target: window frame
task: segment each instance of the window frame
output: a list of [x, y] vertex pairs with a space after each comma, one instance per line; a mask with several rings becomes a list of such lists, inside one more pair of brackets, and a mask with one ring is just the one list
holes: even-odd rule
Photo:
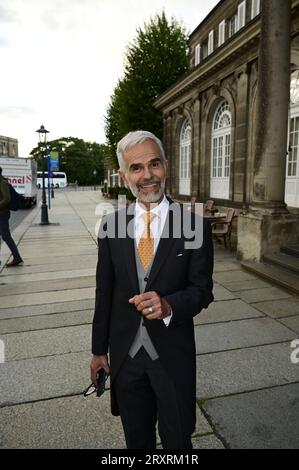
[[251, 19], [253, 19], [260, 14], [261, 10], [261, 4], [260, 0], [252, 0], [251, 11]]
[[201, 45], [199, 42], [195, 47], [195, 66], [199, 65], [201, 60], [200, 61], [201, 57]]
[[246, 24], [246, 0], [244, 0], [238, 5], [237, 20], [237, 31], [238, 31], [243, 28]]
[[225, 41], [225, 27], [226, 23], [225, 20], [223, 20], [219, 23], [218, 30], [218, 46], [221, 46]]
[[[191, 191], [191, 181], [192, 167], [191, 169], [192, 161], [192, 126], [189, 119], [187, 118], [183, 121], [180, 132], [179, 149], [179, 180], [180, 188], [179, 190], [180, 194], [190, 195]], [[181, 186], [189, 189], [184, 192], [181, 191]], [[185, 135], [188, 134], [188, 137]]]
[[212, 54], [214, 51], [214, 30], [212, 30], [209, 32], [208, 41], [208, 55]]

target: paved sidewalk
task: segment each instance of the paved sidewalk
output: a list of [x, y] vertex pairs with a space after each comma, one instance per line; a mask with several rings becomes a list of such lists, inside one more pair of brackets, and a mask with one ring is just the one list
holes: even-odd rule
[[[51, 221], [60, 225], [40, 226], [40, 208], [33, 209], [13, 233], [14, 239], [19, 241], [20, 252], [25, 262], [24, 266], [8, 269], [2, 267], [9, 256], [3, 243], [1, 252], [0, 295], [0, 339], [5, 347], [5, 362], [0, 364], [0, 448], [125, 448], [120, 419], [110, 415], [109, 391], [100, 400], [95, 397], [83, 398], [81, 392], [89, 383], [90, 340], [93, 311], [97, 254], [95, 225], [100, 216], [94, 214], [97, 204], [106, 202], [97, 191], [56, 191], [49, 217]], [[198, 420], [193, 442], [194, 448], [299, 448], [299, 365], [291, 362], [291, 341], [299, 338], [299, 299], [242, 270], [238, 262], [231, 253], [215, 245], [215, 302], [195, 318], [197, 353], [197, 372]], [[98, 206], [99, 214], [104, 207]]]

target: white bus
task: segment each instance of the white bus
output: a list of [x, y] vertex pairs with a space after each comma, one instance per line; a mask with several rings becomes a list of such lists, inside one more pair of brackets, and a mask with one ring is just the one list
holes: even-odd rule
[[[53, 171], [50, 175], [50, 188], [53, 184], [53, 187], [58, 188], [63, 188], [67, 186], [67, 177], [65, 172], [61, 172]], [[42, 172], [38, 170], [37, 175], [37, 186], [38, 188], [42, 188]], [[47, 189], [48, 185], [48, 172], [44, 171], [45, 177], [45, 186]]]

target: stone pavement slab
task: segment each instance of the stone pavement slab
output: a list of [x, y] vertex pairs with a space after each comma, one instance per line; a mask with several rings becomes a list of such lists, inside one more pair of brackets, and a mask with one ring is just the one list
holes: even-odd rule
[[228, 322], [197, 326], [195, 329], [196, 349], [198, 354], [237, 349], [260, 345], [270, 344], [295, 339], [297, 335], [287, 328], [275, 321], [269, 318], [260, 318], [254, 319]]
[[106, 449], [125, 448], [125, 442], [120, 419], [111, 415], [110, 410], [110, 401], [109, 392], [105, 392], [101, 399], [94, 396], [85, 398], [81, 395], [48, 400], [8, 407], [0, 409], [0, 448], [23, 448], [74, 449], [78, 448], [83, 449], [91, 448]]
[[223, 287], [216, 283], [214, 283], [213, 293], [215, 301], [235, 299], [237, 297], [239, 297], [239, 295], [232, 294], [231, 292]]
[[281, 385], [298, 381], [298, 366], [291, 363], [290, 357], [293, 350], [290, 346], [290, 342], [254, 347], [231, 351], [206, 354], [197, 356], [197, 395], [198, 399], [203, 399], [251, 391], [259, 389]]
[[[222, 442], [214, 435], [208, 435], [210, 436], [200, 437], [194, 437], [192, 441], [194, 450], [195, 449], [223, 449], [225, 448]], [[200, 461], [200, 455], [199, 457], [199, 463]]]
[[209, 400], [204, 403], [204, 410], [212, 421], [218, 432], [225, 440], [231, 448], [238, 449], [299, 449], [299, 383], [279, 387], [247, 393], [239, 395]]
[[46, 240], [42, 242], [31, 242], [27, 244], [22, 245], [22, 253], [25, 253], [25, 256], [31, 256], [35, 257], [46, 253], [57, 255], [65, 250], [76, 249], [79, 251], [88, 249], [96, 247], [94, 240], [90, 237], [83, 239], [74, 241], [70, 244], [69, 238], [64, 240], [52, 238], [51, 240]]
[[259, 317], [264, 317], [264, 314], [254, 308], [238, 298], [233, 300], [221, 301], [216, 301], [209, 305], [208, 309], [202, 310], [194, 319], [194, 324], [197, 325], [201, 324], [222, 322], [236, 320]]
[[93, 308], [89, 310], [83, 310], [71, 312], [63, 312], [55, 314], [49, 314], [30, 316], [20, 318], [16, 318], [0, 320], [0, 336], [7, 333], [13, 333], [48, 329], [53, 328], [59, 328], [61, 327], [88, 324], [92, 323], [94, 312]]
[[222, 282], [221, 284], [227, 289], [232, 292], [236, 292], [244, 290], [249, 290], [254, 289], [265, 288], [270, 287], [268, 283], [260, 279], [254, 279], [252, 280], [241, 281], [233, 282]]
[[[27, 238], [25, 234], [22, 240], [22, 246], [24, 250], [31, 251], [33, 246], [37, 250], [48, 249], [46, 248], [53, 250], [61, 248], [63, 246], [70, 246], [70, 234], [66, 237], [52, 237], [44, 239], [40, 238], [41, 239], [37, 239]], [[72, 246], [77, 247], [81, 247], [79, 246], [85, 247], [89, 245], [94, 247], [95, 243], [92, 237], [88, 233], [84, 236], [76, 237], [72, 240]]]
[[299, 314], [299, 299], [295, 297], [290, 297], [288, 298], [279, 300], [275, 300], [253, 303], [252, 306], [257, 309], [266, 314], [274, 318], [281, 318], [287, 316], [287, 317], [293, 315]]
[[1, 377], [0, 386], [0, 407], [27, 402], [32, 402], [57, 397], [79, 394], [90, 384], [89, 368], [91, 352], [79, 352], [68, 354], [48, 356], [46, 357], [0, 363], [0, 373]]
[[292, 295], [281, 289], [274, 287], [266, 287], [268, 288], [251, 289], [253, 290], [235, 292], [235, 295], [243, 300], [248, 303], [255, 303], [261, 301], [272, 300], [287, 298], [292, 297]]
[[[37, 265], [47, 265], [51, 268], [51, 264], [55, 265], [58, 264], [62, 264], [71, 262], [74, 263], [78, 263], [77, 267], [82, 259], [82, 258], [91, 259], [97, 258], [98, 252], [97, 248], [93, 249], [91, 249], [90, 253], [78, 254], [78, 250], [73, 253], [64, 254], [57, 256], [54, 254], [49, 253], [48, 255], [37, 257], [35, 258], [30, 256], [24, 260], [24, 265], [13, 268], [16, 273], [17, 271], [21, 272], [23, 267]], [[11, 273], [11, 268], [5, 268], [2, 272], [3, 275], [8, 275], [9, 270]]]
[[60, 263], [62, 258], [66, 258], [70, 256], [75, 256], [79, 253], [81, 258], [86, 255], [91, 255], [93, 254], [97, 257], [98, 249], [96, 245], [93, 246], [91, 245], [79, 249], [75, 247], [63, 250], [55, 250], [55, 253], [44, 251], [44, 253], [40, 252], [35, 254], [33, 250], [31, 252], [27, 252], [23, 253], [21, 249], [20, 249], [25, 266], [28, 263], [37, 264], [44, 264], [50, 262], [52, 259], [52, 262], [57, 262], [58, 259]]
[[90, 351], [91, 337], [91, 325], [69, 326], [71, 327], [56, 328], [27, 332], [13, 333], [4, 335], [0, 335], [0, 339], [4, 342], [5, 348], [5, 358], [6, 362], [16, 360], [50, 356], [75, 352], [86, 351]]
[[197, 404], [196, 409], [196, 424], [195, 428], [194, 435], [198, 435], [202, 434], [213, 433], [213, 431], [209, 423], [202, 412], [199, 406]]
[[11, 283], [4, 285], [0, 285], [0, 295], [3, 300], [8, 296], [16, 296], [20, 294], [47, 292], [55, 291], [57, 292], [62, 290], [81, 289], [81, 288], [95, 286], [96, 282], [95, 277], [95, 273], [91, 276], [87, 276], [71, 278], [67, 278], [55, 280], [46, 280], [38, 282], [19, 282], [15, 284]]
[[280, 319], [280, 322], [285, 325], [290, 329], [294, 331], [299, 335], [299, 315], [296, 316], [288, 317]]
[[6, 276], [0, 276], [0, 286], [4, 284], [6, 285], [11, 284], [37, 282], [43, 281], [58, 280], [58, 279], [65, 280], [65, 279], [87, 277], [91, 276], [95, 277], [95, 268], [87, 269], [79, 269], [69, 270], [54, 272], [34, 273], [30, 274], [21, 274]]
[[[54, 313], [74, 312], [89, 309], [93, 309], [95, 303], [94, 296], [84, 300], [78, 299], [80, 300], [70, 301], [58, 302], [43, 304], [33, 305], [14, 307], [4, 308], [0, 308], [0, 319], [10, 319], [15, 318], [28, 317], [38, 315], [46, 315]], [[52, 300], [56, 300], [55, 298]]]
[[213, 275], [213, 279], [218, 283], [222, 285], [224, 283], [237, 282], [251, 280], [255, 280], [256, 276], [240, 269], [239, 270], [235, 270], [227, 272], [215, 272]]
[[97, 259], [94, 254], [89, 255], [72, 257], [56, 258], [57, 261], [53, 263], [52, 260], [44, 263], [46, 264], [31, 263], [31, 259], [26, 265], [20, 265], [14, 270], [10, 269], [6, 269], [2, 271], [2, 275], [0, 275], [0, 282], [1, 280], [1, 276], [5, 276], [6, 278], [12, 276], [14, 277], [20, 275], [38, 273], [45, 273], [62, 271], [81, 268], [86, 269], [92, 268], [96, 269]]
[[91, 288], [81, 288], [65, 290], [50, 292], [32, 293], [28, 294], [22, 294], [11, 296], [5, 296], [1, 298], [0, 312], [2, 308], [19, 307], [29, 305], [33, 305], [52, 304], [53, 301], [58, 302], [65, 302], [75, 300], [81, 301], [85, 299], [94, 299], [95, 295], [95, 288], [93, 287]]
[[235, 260], [234, 258], [230, 258], [228, 261], [217, 263], [214, 266], [214, 273], [217, 273], [227, 271], [235, 271], [235, 270], [239, 271], [240, 269], [240, 265], [239, 261]]

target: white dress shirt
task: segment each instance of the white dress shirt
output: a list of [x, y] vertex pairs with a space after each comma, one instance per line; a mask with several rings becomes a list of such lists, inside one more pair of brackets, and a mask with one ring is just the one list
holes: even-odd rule
[[[169, 202], [164, 194], [163, 200], [156, 206], [150, 212], [155, 215], [152, 221], [150, 226], [152, 235], [154, 239], [154, 255], [155, 255], [161, 236], [169, 210]], [[135, 208], [134, 229], [134, 234], [137, 248], [142, 235], [145, 227], [144, 216], [143, 216], [146, 211], [136, 200]], [[168, 326], [172, 316], [172, 311], [171, 314], [163, 319], [166, 326]]]

